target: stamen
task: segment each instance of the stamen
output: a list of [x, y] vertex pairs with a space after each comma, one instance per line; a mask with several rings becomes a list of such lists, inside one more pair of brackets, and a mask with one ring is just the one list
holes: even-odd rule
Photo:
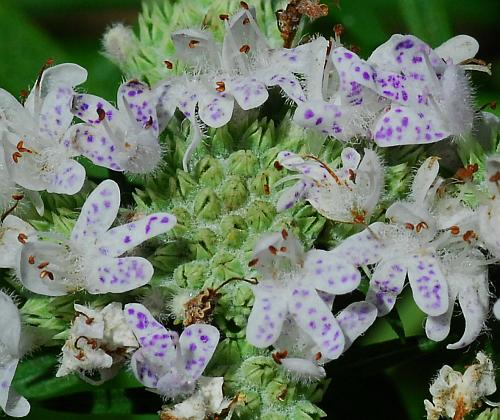
[[242, 53], [248, 53], [250, 50], [250, 46], [247, 44], [245, 44], [241, 46], [239, 50]]
[[42, 76], [45, 70], [47, 70], [52, 64], [53, 66], [54, 60], [50, 58], [42, 65], [42, 67], [37, 78], [36, 85], [37, 89], [39, 88]]
[[458, 235], [460, 232], [460, 228], [458, 226], [454, 225], [449, 228], [451, 234], [454, 235]]
[[85, 359], [85, 355], [83, 351], [80, 350], [78, 354], [74, 356], [76, 359], [81, 361]]
[[29, 91], [25, 89], [21, 90], [19, 95], [20, 97], [20, 102], [23, 106], [26, 100], [29, 95]]
[[492, 101], [483, 105], [479, 108], [480, 112], [489, 107], [490, 108], [493, 110], [495, 110], [497, 105], [497, 103], [496, 101]]
[[413, 224], [409, 223], [405, 223], [405, 227], [410, 230], [414, 230], [415, 226]]
[[28, 263], [31, 265], [35, 264], [35, 257], [32, 255], [31, 254], [28, 258]]
[[282, 402], [286, 400], [285, 399], [288, 393], [288, 388], [286, 388], [279, 394], [278, 394], [276, 398], [277, 400]]
[[279, 161], [275, 161], [274, 164], [274, 168], [279, 171], [281, 171], [284, 167], [285, 166], [281, 165]]
[[220, 81], [216, 82], [216, 87], [217, 85], [216, 91], [219, 92], [224, 92], [225, 90], [225, 83], [223, 81]]
[[317, 352], [314, 357], [314, 360], [319, 361], [321, 359], [322, 355], [322, 353], [321, 352]]
[[341, 180], [335, 173], [327, 164], [323, 162], [318, 158], [312, 155], [307, 155], [304, 157], [312, 159], [318, 162], [322, 165], [324, 169], [326, 169], [329, 174], [334, 178], [335, 182], [339, 185], [344, 185], [344, 184]]
[[416, 230], [417, 233], [420, 233], [421, 230], [425, 228], [426, 230], [428, 227], [428, 226], [426, 222], [422, 221], [423, 222], [418, 223], [415, 230]]
[[243, 25], [246, 25], [250, 23], [250, 19], [247, 17], [243, 20], [242, 24], [243, 22]]
[[49, 262], [47, 261], [45, 261], [41, 263], [37, 266], [38, 269], [42, 269], [48, 266], [49, 264]]
[[238, 277], [233, 277], [225, 281], [219, 286], [215, 289], [213, 289], [213, 293], [215, 294], [222, 288], [229, 283], [236, 280], [245, 282], [253, 285], [257, 285], [258, 283], [257, 279], [253, 278], [249, 279]]
[[54, 280], [54, 276], [53, 273], [47, 270], [42, 270], [40, 273], [40, 278], [44, 279], [44, 278], [48, 277], [50, 280]]
[[269, 252], [273, 255], [277, 255], [278, 250], [277, 249], [277, 248], [272, 245], [271, 244], [268, 248]]
[[287, 250], [287, 247], [283, 246], [280, 248], [280, 252], [284, 253], [287, 252], [288, 248]]
[[20, 233], [17, 238], [20, 243], [23, 244], [27, 243], [28, 236], [26, 234], [22, 233]]
[[92, 349], [96, 349], [98, 345], [96, 339], [90, 339], [84, 336], [80, 336], [75, 340], [74, 345], [74, 347], [79, 350], [81, 350], [81, 349], [78, 345], [79, 340], [84, 339], [86, 340], [87, 344], [90, 344], [92, 348]]
[[7, 216], [13, 212], [17, 207], [19, 203], [19, 201], [23, 199], [24, 197], [24, 195], [20, 194], [13, 194], [12, 197], [15, 201], [15, 202], [12, 207], [2, 214], [1, 219], [0, 217], [0, 222], [3, 222]]
[[199, 41], [195, 40], [190, 40], [189, 45], [188, 43], [189, 48], [195, 48], [199, 43]]
[[353, 182], [354, 184], [356, 181], [356, 173], [353, 169], [349, 168], [348, 170], [349, 176], [348, 175], [349, 180]]
[[488, 181], [498, 183], [500, 180], [500, 171], [498, 171], [488, 179], [490, 180]]
[[257, 258], [253, 259], [248, 263], [249, 268], [250, 267], [251, 267], [255, 266], [258, 262], [259, 259]]
[[249, 5], [244, 1], [240, 1], [240, 7], [242, 7], [244, 9], [249, 10]]
[[263, 190], [265, 195], [270, 195], [270, 188], [268, 184], [264, 184], [263, 186]]
[[15, 163], [18, 163], [19, 158], [23, 157], [22, 156], [22, 154], [18, 151], [17, 151], [13, 153], [12, 158]]
[[164, 60], [164, 63], [167, 69], [171, 70], [173, 68], [173, 64], [172, 62], [168, 60]]
[[365, 224], [365, 214], [354, 211], [352, 212], [353, 216], [353, 220], [355, 224]]
[[153, 125], [153, 120], [152, 116], [150, 116], [148, 121], [145, 123], [144, 128], [147, 129], [151, 128]]
[[288, 233], [286, 229], [283, 229], [281, 232], [282, 237], [285, 241], [288, 237]]
[[456, 179], [463, 182], [469, 182], [473, 180], [473, 176], [478, 170], [478, 164], [476, 163], [474, 164], [470, 164], [463, 168], [458, 169], [455, 174], [454, 177]]
[[78, 315], [79, 317], [80, 315], [85, 317], [86, 318], [85, 322], [87, 325], [91, 325], [93, 323], [94, 319], [94, 318], [89, 316], [86, 314], [82, 312], [76, 311], [77, 316], [76, 315], [75, 318], [75, 320]]
[[227, 14], [220, 14], [219, 17], [220, 20], [224, 21], [229, 20], [229, 15]]
[[288, 356], [288, 352], [289, 351], [285, 350], [284, 351], [272, 353], [272, 357], [275, 362], [276, 363], [280, 365], [282, 364], [282, 362], [280, 362]]
[[105, 109], [99, 108], [98, 107], [96, 111], [98, 116], [99, 122], [101, 122], [106, 119], [106, 114], [104, 110]]
[[463, 240], [468, 243], [471, 243], [471, 240], [477, 238], [477, 234], [472, 230], [467, 230], [463, 236]]
[[22, 152], [31, 153], [29, 154], [33, 153], [32, 150], [24, 147], [24, 140], [20, 140], [17, 144], [16, 147], [19, 152], [24, 153]]
[[340, 41], [340, 37], [343, 33], [344, 32], [344, 28], [342, 24], [338, 23], [339, 24], [334, 25], [333, 30], [337, 41]]

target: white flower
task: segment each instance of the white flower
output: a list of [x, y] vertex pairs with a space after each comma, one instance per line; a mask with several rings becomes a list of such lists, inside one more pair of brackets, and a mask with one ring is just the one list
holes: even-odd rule
[[285, 230], [280, 233], [265, 234], [255, 246], [251, 265], [261, 272], [264, 278], [256, 286], [251, 286], [255, 297], [253, 308], [248, 320], [246, 334], [247, 340], [256, 347], [264, 348], [274, 344], [280, 338], [286, 319], [290, 317], [300, 330], [314, 342], [318, 352], [326, 359], [332, 360], [338, 358], [343, 352], [346, 340], [339, 324], [318, 293], [322, 291], [332, 295], [344, 294], [356, 289], [362, 277], [354, 264], [330, 251], [312, 250], [305, 254], [301, 245], [295, 237]]
[[[69, 336], [62, 350], [61, 364], [57, 372], [56, 377], [64, 376], [77, 371], [84, 380], [97, 384], [112, 378], [123, 364], [126, 355], [139, 346], [132, 331], [125, 320], [121, 303], [113, 302], [102, 309], [98, 310], [75, 304], [74, 308], [77, 315], [71, 327]], [[100, 380], [96, 382], [87, 377], [85, 373], [91, 373], [96, 371], [100, 372]]]
[[287, 169], [296, 171], [302, 174], [296, 184], [284, 190], [278, 201], [277, 206], [278, 212], [292, 207], [298, 200], [305, 199], [320, 213], [329, 219], [337, 221], [355, 223], [364, 223], [369, 217], [377, 204], [383, 188], [384, 181], [382, 164], [376, 153], [366, 148], [363, 160], [354, 148], [345, 148], [341, 153], [342, 167], [334, 170], [314, 158], [307, 160], [291, 152], [280, 152], [277, 158], [278, 162]]
[[0, 268], [7, 268], [18, 269], [19, 267], [21, 251], [24, 244], [33, 239], [33, 235], [37, 233], [31, 226], [16, 216], [9, 215], [0, 222]]
[[456, 36], [434, 50], [413, 35], [392, 35], [389, 40], [374, 51], [367, 62], [373, 66], [372, 72], [368, 72], [369, 77], [360, 82], [391, 102], [389, 109], [380, 116], [373, 129], [373, 138], [379, 146], [391, 146], [407, 144], [426, 144], [439, 141], [452, 135], [458, 136], [470, 133], [473, 123], [474, 113], [470, 83], [465, 71], [466, 69], [487, 70], [486, 66], [463, 66], [459, 63], [472, 59], [480, 47], [474, 38], [464, 35]]
[[[161, 417], [183, 420], [195, 420], [209, 418], [216, 414], [219, 414], [231, 405], [231, 400], [224, 398], [222, 389], [224, 378], [220, 377], [208, 378], [210, 377], [200, 377], [197, 384], [197, 388], [193, 395], [180, 403], [176, 404], [171, 408], [162, 408]], [[232, 418], [228, 415], [227, 419]]]
[[21, 417], [28, 415], [30, 408], [29, 402], [23, 397], [19, 395], [10, 387], [20, 358], [24, 355], [24, 351], [22, 343], [21, 318], [17, 307], [9, 296], [0, 291], [0, 387], [0, 406], [8, 416]]
[[85, 179], [85, 171], [82, 165], [71, 158], [79, 154], [71, 147], [70, 128], [73, 117], [70, 110], [74, 93], [73, 87], [84, 82], [87, 76], [86, 70], [75, 64], [61, 64], [45, 69], [35, 84], [23, 107], [14, 97], [4, 90], [0, 88], [0, 135], [2, 139], [5, 163], [12, 180], [21, 186], [30, 190], [69, 194], [74, 194], [80, 190]]
[[167, 398], [174, 399], [182, 395], [191, 394], [195, 389], [196, 385], [215, 350], [220, 337], [218, 329], [208, 324], [194, 324], [186, 328], [179, 337], [175, 331], [169, 331], [154, 319], [150, 313], [143, 305], [134, 303], [125, 305], [124, 312], [125, 316], [136, 337], [140, 344], [140, 348], [132, 355], [131, 366], [135, 376], [142, 384]]
[[158, 165], [161, 159], [161, 149], [158, 141], [159, 129], [156, 107], [157, 99], [147, 84], [133, 80], [121, 85], [118, 90], [117, 97], [118, 109], [102, 98], [93, 95], [83, 94], [75, 96], [72, 107], [73, 114], [87, 123], [76, 125], [74, 129], [74, 147], [96, 164], [117, 171], [123, 171], [135, 173], [147, 173], [153, 171]]
[[190, 122], [192, 129], [191, 142], [184, 158], [185, 168], [194, 149], [201, 140], [201, 133], [197, 117], [209, 127], [220, 127], [228, 123], [232, 117], [235, 101], [243, 111], [249, 110], [260, 106], [269, 98], [267, 88], [271, 86], [279, 86], [288, 98], [296, 102], [304, 101], [306, 96], [297, 73], [304, 78], [309, 91], [321, 91], [321, 82], [327, 44], [323, 37], [292, 49], [270, 49], [256, 22], [253, 9], [243, 9], [226, 21], [226, 32], [222, 46], [218, 45], [207, 32], [191, 29], [182, 30], [171, 33], [178, 58], [194, 68], [195, 76], [191, 78], [179, 77], [160, 82], [156, 88], [164, 121], [168, 121], [177, 107]]
[[469, 366], [463, 374], [454, 370], [450, 366], [445, 365], [441, 368], [437, 377], [430, 387], [430, 391], [433, 397], [433, 401], [425, 400], [424, 402], [428, 420], [437, 420], [443, 416], [452, 419], [462, 419], [470, 412], [481, 405], [482, 400], [487, 396], [495, 392], [496, 388], [493, 363], [484, 353], [479, 352], [476, 357], [478, 363]]
[[38, 233], [39, 239], [24, 246], [22, 251], [19, 277], [24, 286], [35, 293], [51, 296], [61, 296], [84, 288], [91, 294], [108, 293], [120, 293], [134, 289], [148, 283], [153, 274], [153, 266], [145, 258], [128, 256], [117, 258], [146, 240], [170, 230], [176, 223], [175, 216], [165, 213], [157, 213], [121, 226], [110, 228], [117, 214], [120, 203], [120, 189], [114, 181], [106, 180], [97, 186], [84, 203], [79, 217], [73, 229], [69, 240], [49, 233]]
[[482, 241], [490, 252], [499, 259], [500, 257], [500, 174], [500, 155], [493, 155], [486, 159], [486, 178], [490, 199], [478, 208], [478, 215], [479, 233]]

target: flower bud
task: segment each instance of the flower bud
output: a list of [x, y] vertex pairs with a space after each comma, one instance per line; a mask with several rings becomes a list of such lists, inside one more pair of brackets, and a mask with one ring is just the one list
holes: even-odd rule
[[197, 176], [200, 185], [214, 188], [220, 185], [224, 178], [223, 168], [220, 160], [214, 158], [210, 156], [204, 156], [197, 164], [195, 170], [195, 175]]
[[244, 182], [240, 177], [236, 176], [230, 176], [223, 184], [222, 189], [220, 194], [223, 202], [226, 209], [231, 210], [235, 210], [239, 208], [244, 205], [246, 201], [248, 196], [248, 192]]
[[209, 220], [215, 220], [220, 213], [221, 209], [221, 202], [213, 190], [209, 188], [205, 188], [198, 192], [194, 200], [194, 214], [198, 217], [202, 219]]
[[258, 163], [257, 158], [252, 151], [248, 150], [239, 150], [239, 151], [232, 153], [229, 157], [227, 161], [228, 171], [232, 174], [248, 177], [253, 176], [256, 172]]

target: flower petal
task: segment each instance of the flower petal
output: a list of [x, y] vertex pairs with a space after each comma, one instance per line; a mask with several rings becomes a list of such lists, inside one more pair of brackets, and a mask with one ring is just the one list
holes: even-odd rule
[[370, 281], [370, 287], [366, 296], [366, 300], [374, 305], [378, 310], [378, 316], [383, 316], [390, 312], [396, 303], [396, 299], [402, 290], [404, 282], [406, 277], [407, 271], [403, 261], [393, 260], [391, 261], [385, 261], [377, 265]]
[[45, 98], [42, 105], [39, 116], [39, 131], [41, 135], [53, 141], [54, 145], [61, 140], [63, 135], [71, 124], [73, 117], [71, 110], [74, 93], [73, 89], [69, 86], [60, 86], [49, 92]]
[[86, 288], [90, 294], [113, 293], [121, 293], [135, 289], [149, 283], [153, 275], [154, 270], [152, 264], [144, 258], [138, 257], [108, 258], [106, 257], [101, 257], [95, 262], [96, 266], [91, 274], [87, 279]]
[[113, 223], [117, 215], [120, 203], [120, 191], [117, 183], [111, 180], [105, 180], [98, 185], [87, 198], [71, 234], [71, 240], [76, 242], [87, 239], [95, 240], [105, 233]]
[[256, 78], [254, 77], [237, 77], [225, 80], [225, 85], [226, 91], [232, 95], [238, 104], [243, 110], [247, 110], [259, 107], [268, 99], [269, 95], [265, 84]]
[[408, 262], [407, 266], [408, 270], [408, 276], [412, 290], [415, 302], [420, 309], [427, 314], [433, 316], [437, 316], [445, 313], [448, 309], [449, 302], [447, 282], [441, 270], [438, 259], [433, 255], [414, 255]]
[[158, 384], [159, 380], [160, 373], [155, 365], [150, 360], [150, 355], [148, 351], [142, 348], [136, 350], [132, 356], [130, 363], [130, 365], [136, 379], [146, 387], [151, 388], [156, 388]]
[[52, 177], [51, 183], [46, 188], [47, 192], [53, 193], [73, 195], [80, 191], [85, 181], [86, 175], [85, 168], [77, 161], [71, 159], [67, 159], [60, 162], [60, 166], [57, 167]]
[[133, 222], [110, 229], [97, 243], [100, 253], [107, 256], [116, 257], [121, 255], [137, 246], [143, 242], [151, 238], [164, 233], [173, 228], [176, 223], [176, 219], [174, 215], [166, 213], [156, 213]]
[[[35, 293], [48, 296], [63, 296], [76, 289], [76, 285], [71, 282], [75, 280], [72, 274], [73, 262], [68, 256], [67, 245], [45, 241], [37, 241], [35, 242], [29, 242], [23, 246], [21, 253], [20, 264], [20, 280], [24, 287]], [[46, 263], [50, 263], [43, 268], [39, 268], [40, 264]], [[48, 274], [43, 274], [45, 270]]]
[[288, 304], [288, 309], [298, 326], [315, 342], [324, 358], [329, 359], [336, 359], [342, 354], [345, 342], [343, 334], [337, 321], [324, 302], [323, 302], [314, 289], [307, 288], [299, 286], [293, 289]]
[[156, 111], [159, 124], [159, 132], [162, 132], [165, 128], [170, 120], [173, 116], [178, 103], [178, 99], [176, 95], [176, 88], [178, 81], [170, 79], [161, 82], [154, 87], [154, 92], [157, 98], [157, 106]]
[[413, 200], [417, 203], [424, 203], [425, 198], [430, 188], [436, 179], [438, 175], [439, 171], [439, 160], [436, 156], [431, 156], [424, 161], [417, 171], [413, 180], [412, 187], [411, 186], [412, 196]]
[[23, 233], [28, 236], [28, 241], [35, 232], [35, 230], [30, 225], [14, 215], [8, 215], [4, 220], [0, 228], [0, 267], [7, 268], [17, 269], [19, 265], [21, 250], [23, 246], [18, 239], [18, 234]]
[[21, 133], [25, 130], [29, 130], [36, 133], [36, 123], [29, 113], [22, 106], [15, 97], [5, 90], [0, 87], [0, 117], [2, 122], [2, 126], [6, 128], [10, 131]]
[[198, 104], [198, 113], [201, 120], [208, 126], [216, 128], [226, 125], [231, 119], [233, 112], [234, 104], [234, 100], [225, 93], [212, 93], [208, 91], [201, 95]]
[[246, 338], [249, 343], [259, 348], [264, 348], [271, 345], [276, 341], [280, 334], [287, 310], [287, 300], [280, 290], [275, 287], [270, 283], [262, 282], [252, 288], [255, 298], [252, 310], [248, 319], [246, 331]]
[[258, 77], [260, 81], [261, 80], [268, 86], [279, 86], [287, 96], [291, 99], [296, 103], [303, 102], [307, 99], [299, 81], [293, 74], [281, 71], [277, 69], [267, 69], [260, 73]]
[[213, 39], [211, 32], [192, 29], [182, 29], [171, 33], [171, 37], [174, 45], [177, 57], [185, 64], [196, 67], [218, 66], [219, 62], [218, 52], [219, 48]]
[[376, 124], [373, 137], [375, 141], [379, 146], [384, 147], [409, 144], [427, 144], [436, 142], [448, 137], [451, 133], [444, 128], [442, 121], [438, 121], [437, 114], [430, 109], [426, 109], [418, 112], [406, 107], [396, 106], [383, 115]]
[[[471, 285], [469, 285], [461, 290], [458, 295], [460, 307], [465, 319], [465, 329], [461, 338], [455, 343], [447, 345], [447, 349], [451, 350], [463, 348], [471, 344], [480, 334], [488, 315], [488, 307], [483, 305], [479, 292], [476, 288]], [[469, 280], [467, 277], [465, 280]], [[486, 277], [487, 275], [482, 274]]]
[[281, 360], [281, 365], [295, 377], [301, 380], [308, 381], [317, 381], [326, 377], [326, 373], [324, 368], [313, 361], [306, 359], [291, 357], [287, 357]]
[[382, 258], [385, 247], [384, 241], [380, 236], [379, 231], [383, 231], [384, 223], [376, 222], [367, 227], [366, 229], [345, 239], [335, 248], [336, 252], [357, 266], [372, 264], [377, 263]]
[[458, 35], [446, 41], [436, 48], [433, 51], [448, 64], [458, 64], [475, 57], [479, 50], [479, 44], [476, 39], [468, 35]]
[[314, 182], [304, 177], [297, 182], [292, 186], [287, 188], [282, 191], [276, 205], [277, 211], [280, 212], [292, 208], [294, 204], [295, 204], [301, 200], [307, 195], [307, 191], [314, 185]]
[[21, 356], [19, 345], [21, 337], [21, 320], [19, 310], [12, 300], [12, 298], [4, 292], [0, 291], [0, 305], [1, 309], [0, 326], [2, 347], [2, 355], [5, 351], [12, 356]]
[[209, 362], [219, 342], [220, 334], [217, 328], [211, 325], [203, 324], [194, 324], [185, 328], [179, 339], [179, 344], [187, 376], [194, 381], [198, 379], [202, 374], [205, 368]]
[[311, 284], [315, 288], [334, 295], [339, 295], [349, 293], [357, 288], [361, 279], [361, 275], [357, 268], [351, 263], [347, 261], [339, 254], [334, 251], [312, 250], [306, 254], [306, 260], [304, 265], [305, 277]]
[[0, 366], [0, 381], [1, 385], [0, 390], [0, 406], [8, 416], [17, 417], [22, 417], [27, 416], [30, 410], [30, 404], [25, 398], [17, 394], [11, 387], [11, 383], [13, 379], [19, 359], [9, 359], [6, 363], [4, 360]]
[[336, 318], [342, 330], [345, 340], [344, 352], [349, 348], [356, 339], [364, 333], [373, 324], [377, 317], [377, 308], [369, 302], [354, 302], [348, 306], [337, 315]]
[[450, 304], [447, 311], [443, 314], [438, 316], [428, 316], [425, 325], [425, 329], [427, 337], [432, 340], [437, 342], [442, 341], [447, 337], [450, 331], [450, 326], [455, 304], [457, 294], [456, 292], [451, 295], [449, 300]]
[[[72, 107], [73, 114], [87, 123], [98, 126], [98, 125], [102, 125], [103, 121], [111, 122], [116, 125], [125, 126], [126, 123], [120, 115], [117, 109], [104, 99], [94, 95], [86, 94], [79, 94], [74, 96]], [[97, 110], [101, 109], [104, 111], [104, 119], [101, 121], [100, 117]]]
[[122, 111], [126, 111], [128, 115], [131, 115], [139, 127], [152, 131], [153, 135], [158, 137], [159, 131], [158, 122], [156, 112], [156, 97], [148, 85], [136, 80], [121, 84], [118, 90], [117, 99], [118, 108]]

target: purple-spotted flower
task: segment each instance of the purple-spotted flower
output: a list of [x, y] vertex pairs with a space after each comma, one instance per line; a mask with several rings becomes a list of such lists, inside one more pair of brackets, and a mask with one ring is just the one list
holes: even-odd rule
[[144, 258], [131, 256], [119, 257], [148, 239], [164, 233], [176, 225], [176, 217], [166, 213], [156, 213], [124, 225], [110, 228], [116, 217], [120, 203], [120, 189], [114, 181], [107, 180], [100, 183], [88, 197], [83, 206], [69, 239], [50, 233], [38, 232], [38, 240], [27, 243], [22, 249], [19, 276], [22, 283], [26, 288], [36, 293], [51, 296], [59, 296], [83, 289], [93, 294], [106, 293], [121, 293], [144, 285], [149, 282], [153, 274], [153, 268], [150, 262]]
[[71, 105], [74, 94], [73, 88], [86, 80], [87, 74], [86, 70], [75, 64], [66, 63], [51, 67], [42, 72], [23, 106], [14, 97], [4, 90], [0, 88], [0, 137], [2, 141], [5, 164], [12, 181], [29, 190], [69, 194], [76, 194], [83, 185], [85, 178], [84, 166], [72, 159], [79, 154], [71, 145], [71, 131], [70, 126], [72, 122]]
[[377, 144], [384, 147], [407, 144], [426, 144], [436, 142], [448, 137], [465, 135], [471, 131], [474, 117], [474, 113], [470, 83], [465, 70], [478, 70], [489, 71], [487, 66], [461, 65], [473, 59], [479, 48], [477, 41], [471, 37], [463, 35], [452, 38], [434, 50], [421, 40], [411, 35], [393, 35], [387, 42], [376, 49], [367, 61], [372, 67], [372, 71], [367, 70], [369, 77], [359, 82], [375, 91], [391, 103], [386, 110], [374, 124], [372, 135]]
[[[324, 357], [316, 344], [297, 324], [289, 314], [284, 322], [281, 334], [273, 346], [279, 353], [287, 356], [280, 359], [280, 364], [295, 380], [303, 382], [318, 380], [324, 378], [326, 374], [323, 365], [331, 360]], [[343, 352], [347, 350], [357, 338], [363, 334], [373, 323], [377, 316], [377, 309], [368, 302], [356, 302], [351, 304], [343, 310], [335, 317], [340, 327], [345, 340]], [[334, 296], [323, 292], [317, 292], [330, 311], [334, 300]]]
[[141, 304], [134, 303], [125, 305], [124, 312], [125, 316], [141, 347], [133, 355], [131, 361], [132, 370], [137, 379], [145, 386], [169, 399], [174, 399], [180, 396], [191, 394], [195, 389], [198, 380], [202, 375], [216, 348], [220, 337], [219, 331], [213, 326], [205, 324], [194, 324], [186, 328], [180, 336], [174, 331], [170, 331], [153, 318], [150, 312]]
[[158, 167], [161, 157], [161, 148], [158, 140], [159, 128], [156, 108], [157, 102], [155, 94], [146, 84], [136, 80], [132, 80], [121, 85], [118, 90], [117, 97], [118, 109], [102, 98], [92, 95], [84, 94], [76, 95], [73, 102], [72, 113], [86, 123], [75, 125], [73, 142], [75, 148], [97, 165], [117, 171], [124, 171], [134, 173], [149, 173]]
[[[268, 98], [268, 87], [279, 86], [284, 94], [294, 102], [301, 102], [306, 99], [307, 91], [320, 93], [323, 68], [328, 42], [322, 37], [292, 49], [270, 49], [256, 22], [253, 9], [243, 9], [226, 21], [226, 32], [222, 45], [218, 45], [208, 32], [190, 29], [173, 32], [172, 37], [178, 59], [193, 68], [194, 76], [173, 78], [160, 82], [156, 89], [159, 99], [159, 106], [163, 119], [168, 121], [177, 107], [190, 122], [192, 127], [191, 142], [184, 158], [185, 168], [194, 149], [201, 140], [201, 132], [199, 120], [210, 127], [221, 127], [229, 122], [233, 114], [235, 103], [244, 111], [260, 107]], [[300, 75], [306, 82], [301, 84], [300, 78], [296, 75]], [[308, 87], [304, 91], [303, 84]]]
[[[122, 303], [113, 302], [100, 309], [93, 309], [78, 304], [74, 304], [76, 315], [69, 332], [69, 336], [62, 349], [61, 363], [55, 377], [60, 377], [77, 372], [82, 379], [93, 384], [100, 384], [116, 375], [123, 365], [126, 356], [138, 347], [138, 343], [131, 329], [128, 325], [123, 314]], [[87, 374], [99, 372], [99, 380], [90, 379]]]
[[361, 276], [355, 265], [331, 251], [313, 250], [305, 253], [299, 241], [284, 229], [281, 233], [266, 234], [256, 243], [250, 264], [262, 274], [263, 278], [258, 284], [252, 287], [255, 298], [254, 304], [248, 321], [246, 333], [247, 340], [256, 347], [264, 348], [275, 344], [283, 330], [285, 321], [288, 317], [295, 322], [301, 332], [310, 338], [324, 359], [332, 360], [338, 358], [343, 352], [346, 340], [340, 326], [328, 306], [318, 294], [318, 290], [333, 295], [349, 293], [359, 285]]
[[292, 207], [298, 200], [306, 200], [321, 214], [331, 220], [350, 223], [364, 223], [369, 217], [377, 204], [383, 188], [384, 181], [383, 168], [379, 158], [373, 150], [365, 149], [363, 160], [355, 149], [348, 147], [343, 150], [341, 155], [342, 167], [333, 170], [324, 163], [313, 158], [303, 157], [287, 151], [278, 153], [277, 161], [286, 168], [302, 174], [285, 179], [299, 179], [294, 185], [285, 189], [278, 200], [277, 206], [278, 212]]
[[25, 352], [24, 346], [22, 342], [21, 320], [18, 308], [7, 294], [0, 291], [0, 395], [0, 406], [7, 415], [14, 417], [22, 417], [28, 415], [30, 408], [29, 402], [23, 397], [19, 395], [12, 389], [11, 384], [18, 364]]
[[[335, 250], [346, 257], [358, 259], [361, 264], [377, 264], [371, 278], [367, 301], [371, 302], [378, 308], [379, 316], [387, 314], [395, 304], [396, 298], [402, 290], [405, 279], [408, 276], [414, 299], [418, 307], [430, 316], [438, 316], [444, 314], [449, 308], [448, 286], [438, 251], [444, 237], [439, 235], [436, 219], [429, 212], [428, 207], [434, 191], [430, 189], [437, 175], [439, 167], [436, 158], [431, 157], [426, 160], [418, 170], [413, 183], [411, 200], [396, 202], [390, 206], [386, 213], [391, 223], [376, 222], [363, 231], [344, 240]], [[451, 232], [442, 232], [445, 237], [451, 236]]]

